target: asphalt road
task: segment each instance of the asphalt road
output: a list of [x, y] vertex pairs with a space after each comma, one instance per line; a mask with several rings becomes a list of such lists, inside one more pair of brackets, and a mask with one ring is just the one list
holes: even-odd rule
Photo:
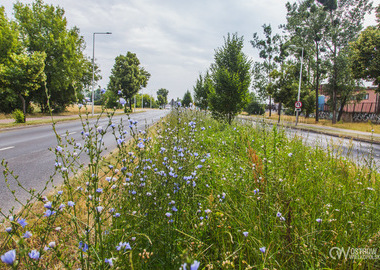
[[313, 147], [321, 147], [325, 149], [325, 150], [329, 149], [336, 154], [344, 158], [349, 159], [360, 165], [369, 166], [369, 162], [372, 161], [372, 165], [378, 169], [380, 164], [380, 144], [364, 142], [360, 141], [339, 138], [335, 136], [331, 136], [310, 131], [296, 130], [287, 128], [287, 132], [290, 137], [295, 136], [301, 137], [305, 143], [309, 144]]
[[[359, 165], [368, 166], [372, 163], [373, 168], [379, 170], [380, 168], [380, 144], [376, 143], [371, 143], [360, 141], [341, 138], [317, 132], [303, 130], [299, 129], [295, 129], [288, 127], [281, 127], [284, 128], [286, 133], [289, 138], [296, 136], [302, 139], [304, 142], [312, 147], [320, 147], [326, 150], [331, 150], [334, 154], [352, 161]], [[245, 120], [243, 118], [242, 122], [249, 123], [255, 125], [259, 123], [255, 121]], [[267, 124], [270, 128], [274, 125], [270, 124]]]
[[[57, 147], [57, 140], [51, 125], [40, 125], [42, 126], [27, 127], [8, 131], [0, 133], [0, 160], [6, 160], [10, 169], [17, 175], [22, 186], [28, 190], [33, 188], [37, 191], [42, 190], [50, 175], [54, 174], [55, 166], [55, 153], [47, 149]], [[149, 111], [133, 114], [129, 117], [134, 120], [138, 121], [137, 128], [142, 130], [170, 112], [167, 110], [149, 110]], [[0, 174], [0, 207], [3, 213], [7, 213], [13, 206], [16, 211], [20, 209], [21, 205], [15, 201], [13, 195], [7, 188], [3, 174]], [[69, 137], [74, 139], [83, 145], [81, 133], [82, 129], [81, 121], [77, 121], [61, 122], [56, 124], [57, 133], [62, 136], [66, 136], [67, 132]], [[13, 179], [9, 179], [10, 190], [15, 190], [15, 195], [24, 204], [29, 196], [27, 192], [23, 191]], [[103, 154], [107, 154], [116, 148], [116, 142], [114, 137], [109, 131], [103, 139], [106, 149]], [[118, 124], [122, 118], [125, 125], [128, 127], [127, 116], [116, 115], [111, 122]], [[98, 125], [103, 127], [107, 126], [108, 118], [100, 118]], [[54, 185], [59, 185], [62, 179], [58, 176], [54, 178]], [[80, 161], [84, 164], [87, 160], [84, 154]], [[91, 119], [90, 124], [94, 126], [96, 119]]]

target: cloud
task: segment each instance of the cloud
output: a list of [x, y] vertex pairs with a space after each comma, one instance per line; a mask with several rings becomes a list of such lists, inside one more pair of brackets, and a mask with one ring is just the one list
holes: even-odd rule
[[[115, 57], [121, 54], [125, 55], [129, 51], [136, 53], [141, 63], [152, 75], [149, 81], [148, 86], [144, 91], [153, 94], [160, 88], [168, 88], [170, 98], [182, 98], [186, 90], [192, 90], [198, 76], [199, 72], [205, 72], [213, 61], [214, 51], [224, 43], [223, 37], [230, 33], [237, 33], [244, 36], [245, 42], [244, 52], [257, 61], [257, 53], [248, 42], [255, 32], [262, 33], [261, 27], [264, 23], [271, 24], [275, 32], [278, 25], [286, 22], [286, 17], [285, 1], [272, 0], [129, 0], [46, 0], [44, 2], [63, 7], [70, 27], [77, 26], [83, 35], [87, 45], [86, 54], [92, 58], [92, 44], [93, 32], [112, 32], [112, 35], [96, 35], [95, 58], [101, 69], [103, 78], [99, 85], [106, 88]], [[12, 14], [12, 5], [17, 1], [13, 0], [0, 4], [5, 6], [8, 15]], [[21, 0], [22, 3], [32, 3], [32, 0]]]

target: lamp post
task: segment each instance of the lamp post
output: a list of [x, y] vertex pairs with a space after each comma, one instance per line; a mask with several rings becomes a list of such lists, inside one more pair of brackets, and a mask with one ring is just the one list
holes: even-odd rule
[[[300, 74], [299, 79], [299, 84], [298, 91], [297, 102], [300, 102], [300, 93], [302, 77], [302, 72], [303, 60], [304, 48], [302, 47], [298, 47], [294, 45], [292, 45], [288, 46], [294, 48], [298, 49], [300, 48], [302, 49], [301, 60]], [[296, 127], [298, 123], [299, 111], [299, 110], [296, 110], [296, 125], [295, 123]]]
[[94, 114], [94, 77], [95, 69], [94, 65], [95, 65], [94, 61], [95, 47], [95, 35], [98, 34], [113, 34], [110, 32], [94, 32], [93, 35], [93, 49], [92, 66], [92, 117]]

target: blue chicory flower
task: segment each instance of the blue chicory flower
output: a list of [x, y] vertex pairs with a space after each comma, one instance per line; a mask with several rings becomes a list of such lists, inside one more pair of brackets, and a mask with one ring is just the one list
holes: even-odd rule
[[35, 250], [32, 250], [32, 251], [28, 253], [28, 254], [31, 259], [38, 260], [40, 258], [40, 254], [39, 251]]
[[17, 221], [23, 228], [28, 224], [25, 219], [21, 218], [22, 219], [18, 219]]
[[31, 237], [32, 235], [32, 233], [28, 231], [26, 231], [22, 237], [27, 239]]
[[15, 263], [16, 257], [16, 250], [14, 249], [15, 250], [11, 250], [7, 252], [1, 256], [1, 261], [6, 264], [9, 265], [13, 265], [14, 261]]

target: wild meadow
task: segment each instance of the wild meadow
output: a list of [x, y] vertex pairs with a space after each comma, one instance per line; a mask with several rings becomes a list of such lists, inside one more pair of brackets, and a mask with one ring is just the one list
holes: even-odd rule
[[[63, 184], [44, 196], [40, 192], [30, 191], [31, 199], [19, 213], [3, 213], [0, 240], [1, 267], [5, 269], [264, 269], [380, 269], [380, 258], [347, 258], [331, 252], [331, 248], [375, 249], [380, 247], [379, 173], [370, 158], [366, 167], [360, 167], [351, 161], [341, 157], [333, 149], [306, 146], [299, 137], [288, 138], [283, 129], [263, 123], [234, 123], [230, 125], [213, 120], [207, 113], [180, 108], [146, 131], [136, 130], [136, 123], [132, 118], [120, 123], [113, 123], [111, 113], [108, 126], [91, 125], [83, 116], [83, 142], [77, 142], [67, 137], [57, 136], [57, 146], [51, 149], [57, 155], [52, 164], [63, 179]], [[109, 157], [102, 157], [102, 138], [107, 131], [113, 133], [118, 147]], [[3, 160], [4, 174], [8, 181], [18, 181]], [[80, 164], [80, 155], [89, 155], [90, 164]], [[131, 141], [125, 140], [128, 133], [134, 135]]]

